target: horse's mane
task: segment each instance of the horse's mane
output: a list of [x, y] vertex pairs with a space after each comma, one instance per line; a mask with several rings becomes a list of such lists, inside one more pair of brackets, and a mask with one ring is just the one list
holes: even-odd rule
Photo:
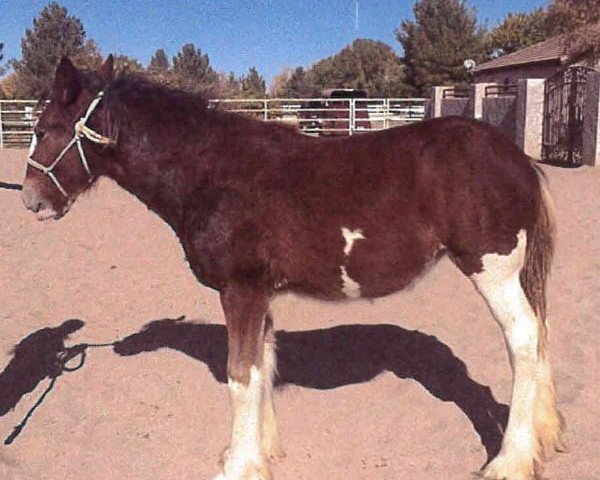
[[161, 125], [161, 130], [167, 135], [172, 130], [180, 129], [184, 125], [188, 128], [200, 130], [204, 128], [208, 117], [212, 125], [220, 124], [230, 131], [259, 132], [263, 134], [275, 131], [282, 135], [301, 135], [295, 128], [285, 125], [266, 123], [248, 116], [208, 107], [209, 102], [202, 94], [181, 89], [169, 84], [158, 82], [143, 74], [121, 73], [105, 87], [105, 100], [106, 104], [105, 117], [107, 128], [106, 134], [112, 139], [117, 140], [121, 129], [123, 119], [130, 115], [128, 108], [144, 107], [139, 109], [154, 125]]

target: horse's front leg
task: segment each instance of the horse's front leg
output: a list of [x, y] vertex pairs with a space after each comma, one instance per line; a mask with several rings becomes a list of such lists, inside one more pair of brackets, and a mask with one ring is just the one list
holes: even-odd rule
[[265, 381], [271, 382], [271, 373], [266, 371], [264, 359], [265, 347], [265, 324], [268, 305], [268, 295], [263, 289], [254, 286], [235, 284], [227, 287], [221, 294], [221, 300], [227, 324], [228, 334], [228, 362], [227, 366], [228, 382], [233, 418], [232, 432], [230, 445], [224, 455], [223, 473], [218, 476], [216, 480], [268, 480], [272, 478], [263, 442], [265, 413], [265, 395], [271, 392], [265, 389]]

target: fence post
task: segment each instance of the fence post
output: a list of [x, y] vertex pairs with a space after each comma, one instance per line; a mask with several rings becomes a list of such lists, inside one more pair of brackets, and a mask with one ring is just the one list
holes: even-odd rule
[[348, 123], [349, 130], [348, 134], [351, 135], [353, 134], [355, 127], [355, 99], [351, 98], [349, 102], [348, 109], [349, 116]]
[[390, 103], [389, 98], [385, 98], [383, 107], [384, 113], [384, 119], [383, 128], [385, 129], [389, 128], [390, 107]]
[[583, 163], [592, 166], [600, 166], [600, 72], [590, 72], [587, 77], [584, 102], [583, 119], [583, 143], [582, 147]]
[[431, 118], [442, 117], [442, 106], [443, 92], [446, 87], [440, 86], [433, 86], [431, 92], [431, 101], [430, 114]]
[[545, 79], [522, 79], [518, 81], [518, 86], [516, 106], [516, 124], [515, 139], [518, 146], [529, 156], [537, 160], [541, 159], [542, 155], [542, 142], [543, 132]]
[[4, 146], [4, 138], [3, 121], [2, 116], [3, 102], [4, 101], [0, 100], [0, 148], [3, 148]]
[[469, 113], [472, 118], [479, 119], [483, 119], [483, 100], [485, 97], [485, 90], [487, 86], [495, 85], [493, 83], [475, 83], [470, 85], [470, 98]]

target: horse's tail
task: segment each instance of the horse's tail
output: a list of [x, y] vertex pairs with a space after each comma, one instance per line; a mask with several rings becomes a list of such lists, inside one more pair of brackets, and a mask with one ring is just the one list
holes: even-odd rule
[[556, 233], [554, 204], [548, 189], [547, 180], [542, 170], [534, 164], [539, 180], [539, 193], [537, 217], [530, 231], [528, 231], [524, 265], [520, 274], [520, 280], [525, 294], [541, 324], [542, 329], [546, 330], [546, 286], [551, 266], [554, 250]]

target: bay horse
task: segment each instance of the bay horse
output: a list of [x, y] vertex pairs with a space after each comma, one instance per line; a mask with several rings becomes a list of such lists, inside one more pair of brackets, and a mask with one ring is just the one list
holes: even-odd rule
[[471, 119], [448, 117], [349, 138], [314, 139], [286, 126], [271, 124], [210, 108], [203, 97], [161, 85], [140, 77], [114, 74], [110, 55], [99, 71], [80, 71], [66, 58], [59, 63], [46, 106], [36, 126], [22, 193], [24, 205], [41, 219], [63, 217], [79, 195], [89, 189], [100, 176], [108, 177], [137, 197], [168, 224], [179, 238], [190, 267], [199, 282], [219, 292], [228, 332], [227, 376], [233, 417], [231, 441], [224, 454], [222, 470], [216, 479], [272, 479], [270, 463], [283, 456], [271, 397], [276, 358], [270, 300], [285, 291], [327, 300], [372, 299], [406, 288], [445, 254], [470, 279], [504, 332], [513, 373], [513, 389], [509, 418], [500, 452], [481, 472], [484, 478], [498, 480], [539, 480], [542, 460], [551, 452], [563, 450], [563, 420], [557, 409], [548, 352], [545, 289], [551, 262], [555, 235], [552, 203], [543, 175], [520, 149], [493, 127]]

